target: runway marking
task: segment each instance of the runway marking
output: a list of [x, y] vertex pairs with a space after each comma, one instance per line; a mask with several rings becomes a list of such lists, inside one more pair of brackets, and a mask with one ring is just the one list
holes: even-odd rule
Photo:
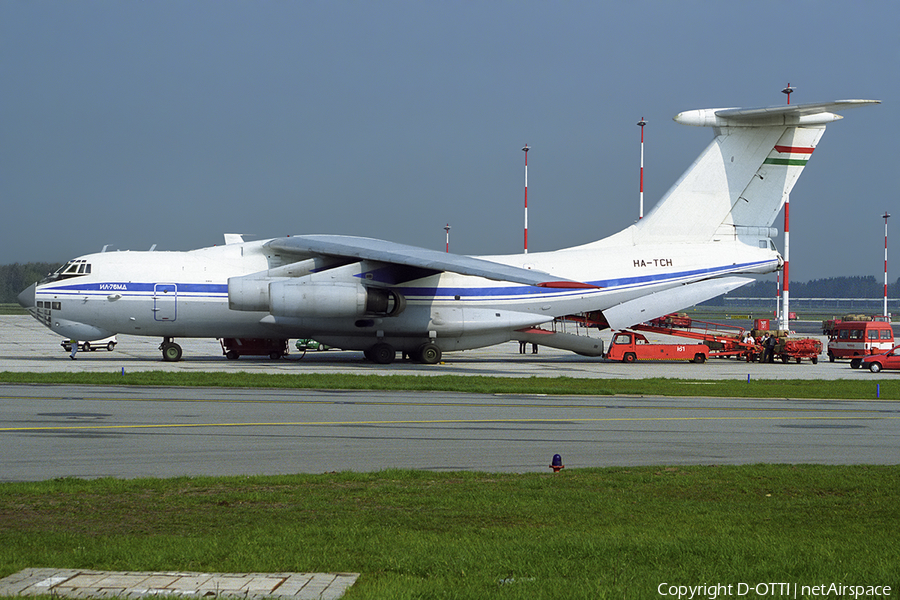
[[207, 423], [120, 425], [99, 425], [6, 427], [0, 428], [0, 432], [58, 431], [188, 428], [251, 427], [327, 426], [380, 425], [436, 424], [512, 423], [582, 423], [603, 422], [680, 421], [793, 420], [877, 420], [900, 419], [900, 416], [813, 416], [789, 417], [781, 416], [687, 417], [615, 417], [593, 418], [553, 418], [469, 419], [405, 420], [332, 421], [286, 422]]
[[[512, 402], [508, 403], [451, 401], [447, 402], [426, 402], [422, 401], [410, 402], [385, 400], [293, 399], [240, 399], [218, 398], [217, 399], [96, 397], [80, 396], [65, 397], [55, 396], [8, 396], [0, 395], [0, 399], [46, 401], [71, 400], [94, 402], [185, 403], [190, 404], [206, 403], [255, 404], [338, 405], [359, 406], [443, 407], [486, 408], [538, 408], [607, 409], [692, 411], [696, 410], [719, 411], [783, 411], [829, 413], [860, 412], [881, 413], [882, 409], [863, 409], [850, 407], [838, 408], [815, 407], [811, 408], [794, 407], [720, 406], [623, 405], [607, 403], [603, 404], [543, 403]], [[867, 399], [802, 399], [806, 401], [856, 402], [895, 402], [891, 400]], [[743, 398], [719, 397], [715, 400], [776, 401], [791, 400], [783, 398]], [[585, 402], [599, 397], [584, 396]], [[448, 392], [452, 394], [466, 394], [462, 392]], [[603, 397], [603, 401], [616, 398]], [[572, 398], [564, 395], [558, 398]], [[552, 396], [539, 395], [543, 398]]]

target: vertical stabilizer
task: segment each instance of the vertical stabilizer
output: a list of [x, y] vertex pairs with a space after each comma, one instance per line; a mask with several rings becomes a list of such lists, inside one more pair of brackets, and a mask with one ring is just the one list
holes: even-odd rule
[[689, 125], [714, 127], [715, 139], [649, 214], [633, 227], [634, 243], [665, 241], [703, 242], [744, 235], [768, 237], [766, 232], [771, 226], [824, 132], [826, 124], [842, 118], [835, 111], [879, 102], [872, 100], [844, 100], [835, 102], [754, 109], [706, 109], [684, 112], [674, 117], [677, 122]]

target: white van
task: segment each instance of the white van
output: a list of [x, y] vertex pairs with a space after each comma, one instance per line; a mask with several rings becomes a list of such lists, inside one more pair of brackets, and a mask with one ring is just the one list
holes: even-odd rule
[[[103, 339], [92, 341], [78, 341], [78, 351], [93, 351], [104, 348], [108, 351], [112, 351], [115, 347], [117, 343], [117, 337], [114, 335]], [[60, 345], [68, 352], [70, 352], [72, 348], [72, 340], [68, 339], [64, 339]]]

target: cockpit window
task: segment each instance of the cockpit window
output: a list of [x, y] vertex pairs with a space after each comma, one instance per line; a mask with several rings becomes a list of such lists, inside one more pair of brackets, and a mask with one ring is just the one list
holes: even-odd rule
[[52, 273], [43, 279], [40, 283], [46, 283], [60, 280], [78, 276], [91, 274], [91, 264], [84, 259], [76, 259], [68, 262]]

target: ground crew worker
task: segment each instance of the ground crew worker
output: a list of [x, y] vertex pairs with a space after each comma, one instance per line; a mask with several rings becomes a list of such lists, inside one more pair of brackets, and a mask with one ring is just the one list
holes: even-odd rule
[[766, 350], [765, 350], [767, 358], [766, 362], [773, 363], [774, 361], [774, 349], [777, 341], [774, 335], [768, 335], [766, 342]]

